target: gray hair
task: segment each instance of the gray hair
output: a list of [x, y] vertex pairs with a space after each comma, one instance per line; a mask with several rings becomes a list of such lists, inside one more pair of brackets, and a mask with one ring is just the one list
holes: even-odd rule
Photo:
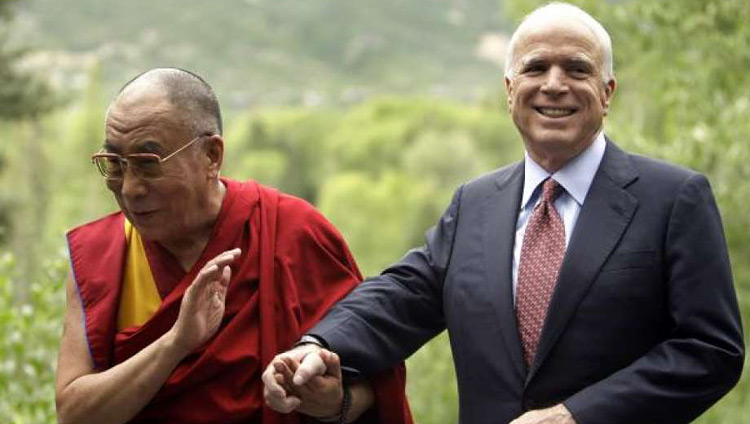
[[176, 109], [180, 111], [180, 115], [194, 135], [211, 134], [222, 134], [223, 127], [221, 113], [218, 100], [213, 90], [205, 80], [196, 74], [180, 68], [155, 68], [140, 74], [128, 82], [119, 90], [118, 97], [131, 85], [144, 79], [164, 89], [168, 101]]
[[519, 39], [519, 35], [529, 26], [536, 22], [549, 20], [572, 19], [576, 20], [584, 24], [594, 35], [597, 39], [602, 49], [603, 59], [601, 74], [601, 79], [605, 84], [614, 79], [613, 58], [611, 38], [606, 30], [596, 19], [579, 7], [567, 3], [559, 2], [553, 2], [536, 9], [524, 17], [522, 21], [516, 29], [509, 42], [506, 53], [505, 70], [505, 77], [511, 79], [515, 74], [515, 48]]

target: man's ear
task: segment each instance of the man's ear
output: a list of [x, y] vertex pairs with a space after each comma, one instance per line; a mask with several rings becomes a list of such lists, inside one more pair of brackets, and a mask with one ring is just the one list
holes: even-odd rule
[[513, 86], [512, 81], [506, 76], [505, 78], [504, 76], [504, 81], [506, 93], [506, 101], [508, 106], [512, 111], [513, 103], [512, 105], [513, 98], [512, 94], [513, 90]]
[[204, 151], [205, 159], [208, 163], [208, 176], [212, 178], [218, 178], [219, 172], [223, 163], [224, 144], [222, 136], [218, 134], [215, 134], [209, 137], [204, 144]]
[[614, 77], [608, 81], [604, 86], [604, 90], [602, 98], [602, 106], [605, 117], [609, 111], [610, 102], [615, 90], [617, 85], [616, 81]]

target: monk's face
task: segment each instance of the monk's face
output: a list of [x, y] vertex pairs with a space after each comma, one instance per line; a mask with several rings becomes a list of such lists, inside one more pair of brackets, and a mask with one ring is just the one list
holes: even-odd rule
[[[165, 244], [179, 243], [190, 238], [194, 234], [203, 230], [207, 220], [210, 221], [208, 200], [209, 182], [215, 181], [217, 170], [211, 168], [200, 139], [162, 164], [163, 176], [155, 179], [145, 178], [127, 170], [120, 181], [108, 180], [107, 184], [125, 215], [144, 238]], [[105, 150], [125, 156], [134, 153], [154, 153], [164, 158], [192, 140], [196, 135], [188, 131], [179, 119], [179, 115], [160, 90], [150, 89], [119, 97], [109, 109], [106, 122], [106, 137]]]
[[610, 99], [615, 87], [615, 81], [602, 82], [603, 50], [593, 32], [581, 22], [570, 18], [532, 24], [521, 30], [514, 51], [511, 78], [506, 78], [507, 100], [514, 121], [524, 141], [526, 149], [534, 160], [550, 172], [555, 171], [590, 145], [602, 126], [603, 117], [607, 114]]

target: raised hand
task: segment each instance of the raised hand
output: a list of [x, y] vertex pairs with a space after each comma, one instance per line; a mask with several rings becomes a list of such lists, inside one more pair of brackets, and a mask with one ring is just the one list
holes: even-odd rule
[[176, 345], [184, 354], [188, 354], [202, 345], [212, 337], [218, 329], [224, 314], [226, 293], [231, 276], [231, 271], [229, 266], [241, 253], [241, 249], [234, 249], [220, 254], [205, 264], [184, 294], [177, 320], [171, 330]]

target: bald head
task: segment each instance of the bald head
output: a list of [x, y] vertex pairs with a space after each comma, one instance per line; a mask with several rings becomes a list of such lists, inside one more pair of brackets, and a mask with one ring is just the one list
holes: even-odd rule
[[553, 2], [538, 8], [526, 15], [513, 34], [507, 47], [505, 67], [505, 78], [511, 78], [515, 75], [517, 63], [516, 48], [520, 40], [525, 36], [541, 28], [562, 23], [575, 23], [587, 28], [598, 42], [602, 59], [601, 68], [601, 79], [605, 84], [614, 79], [612, 46], [610, 36], [602, 25], [594, 18], [586, 12], [578, 7], [570, 4], [559, 2]]
[[137, 76], [122, 87], [110, 106], [110, 110], [114, 106], [146, 99], [165, 100], [177, 114], [182, 123], [192, 133], [196, 135], [205, 134], [222, 134], [222, 122], [220, 110], [217, 98], [211, 87], [199, 76], [183, 69], [175, 68], [157, 68], [145, 72]]

